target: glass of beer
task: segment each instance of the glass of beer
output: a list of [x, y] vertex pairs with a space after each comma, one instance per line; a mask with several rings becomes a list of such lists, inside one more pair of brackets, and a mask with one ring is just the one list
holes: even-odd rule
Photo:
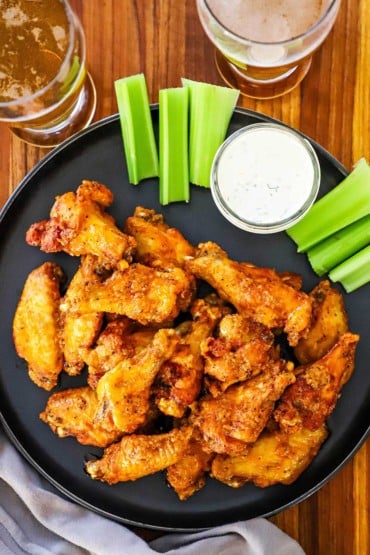
[[274, 98], [290, 91], [300, 83], [309, 70], [313, 54], [322, 44], [332, 28], [339, 10], [341, 0], [196, 0], [200, 20], [205, 31], [216, 48], [215, 57], [217, 68], [225, 82], [230, 86], [238, 89], [246, 96], [257, 98]]
[[14, 134], [29, 143], [43, 147], [53, 147], [90, 123], [94, 115], [96, 104], [96, 91], [92, 80], [85, 67], [85, 37], [80, 23], [67, 0], [0, 0], [0, 122], [7, 122]]

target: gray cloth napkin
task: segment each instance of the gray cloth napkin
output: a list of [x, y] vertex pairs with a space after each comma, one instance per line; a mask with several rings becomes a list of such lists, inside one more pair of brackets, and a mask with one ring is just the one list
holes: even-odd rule
[[150, 555], [161, 553], [168, 555], [304, 555], [304, 551], [295, 541], [267, 520], [259, 518], [244, 522], [233, 523], [197, 533], [177, 534], [167, 534], [153, 541], [148, 544], [121, 524], [110, 520], [64, 499], [55, 492], [54, 488], [25, 461], [0, 430], [0, 555], [49, 555]]

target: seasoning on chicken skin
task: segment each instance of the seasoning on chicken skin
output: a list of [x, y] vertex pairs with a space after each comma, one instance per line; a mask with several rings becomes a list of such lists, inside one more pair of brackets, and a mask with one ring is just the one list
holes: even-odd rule
[[180, 500], [185, 500], [198, 491], [205, 485], [206, 479], [206, 474], [210, 471], [212, 461], [215, 455], [204, 450], [202, 439], [195, 429], [183, 455], [176, 463], [167, 468], [167, 481], [176, 492]]
[[102, 376], [115, 367], [120, 362], [124, 359], [132, 357], [143, 349], [148, 346], [157, 330], [153, 328], [144, 328], [126, 317], [119, 317], [107, 323], [106, 327], [100, 334], [93, 348], [85, 352], [84, 359], [88, 367], [88, 383], [91, 388], [95, 389]]
[[186, 310], [193, 299], [195, 291], [195, 282], [192, 276], [180, 268], [174, 267], [166, 270], [158, 268], [151, 268], [135, 262], [123, 270], [117, 270], [107, 279], [102, 283], [88, 284], [74, 308], [77, 313], [100, 312], [114, 313], [124, 315], [143, 325], [148, 325], [165, 323], [174, 319], [182, 311]]
[[243, 381], [259, 374], [271, 362], [272, 358], [277, 358], [274, 347], [274, 334], [265, 326], [249, 319], [245, 319], [238, 314], [226, 315], [220, 322], [217, 337], [209, 337], [202, 342], [201, 351], [205, 361], [205, 373], [218, 381], [213, 383], [211, 389], [212, 394], [217, 393], [217, 388], [221, 392], [225, 390], [231, 385], [237, 382]]
[[171, 357], [178, 343], [179, 337], [173, 329], [161, 329], [155, 335], [149, 345], [132, 358], [124, 359], [108, 372], [99, 380], [96, 390], [99, 401], [99, 405], [96, 417], [104, 419], [110, 418], [114, 427], [126, 433], [132, 433], [145, 422], [150, 403], [151, 386], [162, 364]]
[[92, 254], [114, 265], [122, 258], [131, 259], [136, 245], [134, 238], [127, 235], [118, 229], [112, 216], [104, 210], [113, 202], [113, 194], [107, 187], [95, 181], [88, 181], [84, 180], [75, 193], [69, 192], [57, 197], [51, 209], [49, 219], [32, 224], [26, 234], [26, 242], [33, 246], [38, 246], [44, 252], [56, 252], [63, 251], [73, 256], [79, 256], [87, 254]]
[[214, 287], [220, 297], [234, 305], [239, 314], [246, 318], [251, 318], [265, 325], [270, 329], [281, 328], [287, 333], [289, 343], [293, 346], [304, 336], [311, 319], [311, 301], [305, 293], [297, 290], [286, 283], [271, 269], [257, 269], [252, 265], [237, 262], [229, 259], [226, 253], [216, 243], [208, 242], [199, 245], [196, 256], [185, 263], [185, 267], [197, 277], [204, 280]]
[[313, 311], [312, 316], [312, 321], [306, 337], [300, 339], [294, 350], [295, 355], [300, 364], [306, 364], [319, 359], [326, 354], [339, 338], [343, 334], [348, 331], [348, 319], [345, 308], [343, 297], [338, 290], [331, 286], [329, 280], [323, 280], [313, 289], [309, 295], [312, 300]]
[[333, 410], [339, 397], [342, 387], [353, 373], [356, 347], [360, 336], [350, 333], [344, 333], [329, 352], [320, 359], [314, 362], [297, 368], [298, 375], [296, 381], [284, 392], [274, 413], [274, 418], [278, 423], [281, 429], [287, 432], [292, 432], [303, 427], [313, 431], [321, 427]]
[[79, 443], [86, 445], [92, 445], [100, 447], [105, 447], [116, 441], [122, 436], [122, 432], [113, 426], [110, 419], [101, 419], [98, 421], [94, 418], [98, 407], [98, 399], [94, 390], [87, 386], [72, 388], [57, 392], [51, 395], [44, 410], [40, 415], [41, 420], [48, 424], [54, 433], [63, 438], [69, 436], [75, 437]]
[[264, 488], [279, 483], [287, 485], [295, 481], [309, 465], [318, 452], [322, 444], [326, 440], [328, 433], [326, 425], [322, 424], [317, 430], [313, 431], [303, 428], [293, 434], [289, 434], [279, 430], [264, 430], [254, 444], [250, 446], [245, 453], [234, 456], [217, 455], [213, 460], [211, 474], [214, 478], [234, 488], [242, 487], [246, 482], [253, 482], [256, 486]]
[[64, 370], [70, 375], [76, 375], [80, 373], [84, 366], [84, 356], [86, 352], [94, 343], [100, 331], [103, 321], [103, 312], [91, 312], [87, 314], [77, 314], [69, 309], [79, 300], [87, 283], [100, 283], [101, 279], [97, 272], [99, 265], [96, 258], [90, 255], [85, 255], [82, 259], [79, 267], [73, 277], [61, 302], [62, 332], [62, 342], [64, 357]]
[[151, 209], [147, 209], [140, 206], [135, 208], [134, 215], [126, 220], [124, 231], [135, 238], [137, 245], [135, 256], [135, 260], [149, 266], [153, 266], [166, 268], [172, 265], [183, 267], [185, 260], [190, 256], [194, 256], [195, 252], [195, 248], [188, 242], [178, 229], [169, 226], [164, 220], [163, 215], [157, 213]]
[[57, 383], [59, 375], [63, 367], [63, 353], [60, 343], [61, 330], [60, 325], [60, 285], [64, 278], [63, 272], [55, 263], [47, 262], [32, 271], [27, 277], [15, 314], [13, 322], [13, 338], [17, 354], [27, 361], [29, 376], [34, 383], [45, 390], [51, 390]]
[[174, 353], [162, 366], [153, 385], [152, 391], [156, 404], [164, 414], [179, 418], [183, 416], [187, 407], [193, 403], [200, 393], [204, 371], [204, 363], [201, 354], [201, 342], [211, 334], [219, 321], [225, 313], [229, 312], [229, 308], [215, 295], [210, 295], [204, 299], [196, 299], [189, 310], [194, 320], [185, 321], [175, 329], [180, 336], [179, 344]]
[[276, 401], [280, 398], [286, 387], [295, 381], [292, 363], [281, 360], [272, 362], [269, 370], [255, 377], [230, 387], [220, 396], [216, 398], [204, 398], [199, 401], [199, 406], [194, 410], [193, 424], [198, 427], [202, 434], [205, 449], [217, 453], [236, 454], [244, 451], [249, 443], [254, 443], [266, 425], [273, 412]]
[[193, 431], [190, 427], [177, 428], [167, 433], [151, 435], [132, 434], [124, 437], [118, 442], [106, 448], [101, 459], [87, 462], [85, 471], [94, 479], [113, 484], [120, 482], [135, 480], [162, 470], [182, 459]]

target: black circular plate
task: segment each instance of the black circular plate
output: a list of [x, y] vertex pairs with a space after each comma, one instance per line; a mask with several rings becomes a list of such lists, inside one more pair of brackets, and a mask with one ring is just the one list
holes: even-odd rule
[[[1, 420], [8, 435], [26, 459], [64, 495], [86, 507], [120, 522], [167, 530], [194, 530], [259, 516], [269, 516], [303, 500], [321, 487], [351, 458], [366, 438], [370, 427], [370, 374], [367, 367], [370, 357], [370, 284], [349, 295], [344, 294], [352, 331], [361, 334], [354, 375], [344, 388], [343, 393], [329, 421], [330, 436], [311, 465], [294, 484], [260, 489], [249, 484], [240, 489], [232, 489], [210, 478], [203, 489], [186, 501], [179, 501], [173, 490], [167, 486], [163, 472], [133, 482], [111, 486], [91, 480], [84, 472], [84, 460], [102, 450], [79, 445], [74, 438], [60, 439], [37, 417], [45, 406], [49, 393], [40, 389], [29, 380], [25, 363], [15, 353], [12, 338], [12, 322], [16, 306], [28, 273], [47, 259], [59, 263], [70, 278], [77, 266], [77, 260], [63, 254], [49, 255], [25, 244], [25, 233], [30, 224], [47, 217], [56, 195], [76, 189], [82, 179], [101, 181], [113, 191], [115, 199], [110, 211], [120, 227], [138, 204], [163, 213], [168, 223], [179, 228], [193, 244], [209, 240], [217, 242], [235, 259], [249, 261], [258, 265], [299, 272], [304, 276], [304, 290], [309, 291], [318, 281], [303, 255], [298, 255], [294, 244], [284, 232], [272, 235], [253, 235], [233, 227], [218, 212], [207, 189], [192, 186], [190, 204], [178, 203], [163, 207], [158, 202], [158, 180], [152, 179], [133, 187], [128, 181], [118, 116], [114, 115], [93, 125], [51, 152], [26, 176], [5, 206], [0, 216], [0, 303], [1, 317], [0, 340], [0, 402]], [[346, 176], [346, 170], [321, 147], [313, 142], [321, 163], [322, 173], [321, 195]], [[248, 110], [236, 109], [229, 128], [229, 134], [250, 123], [272, 120]], [[58, 389], [79, 386], [86, 377], [71, 378], [63, 374]], [[156, 133], [158, 129], [158, 106], [152, 106], [152, 112]]]

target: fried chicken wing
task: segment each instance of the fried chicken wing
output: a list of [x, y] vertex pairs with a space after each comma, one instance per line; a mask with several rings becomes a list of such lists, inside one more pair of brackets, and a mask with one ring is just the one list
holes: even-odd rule
[[150, 403], [150, 392], [151, 386], [162, 364], [171, 357], [178, 342], [178, 336], [173, 329], [160, 329], [148, 346], [132, 358], [124, 359], [108, 372], [99, 380], [96, 391], [99, 401], [99, 406], [96, 418], [110, 418], [114, 426], [123, 432], [132, 433], [145, 422]]
[[206, 479], [206, 475], [210, 470], [214, 454], [204, 450], [202, 444], [202, 440], [194, 431], [189, 442], [186, 450], [180, 459], [174, 464], [167, 468], [167, 481], [176, 492], [180, 500], [185, 500], [198, 491], [205, 485]]
[[63, 367], [63, 353], [60, 342], [60, 285], [64, 278], [64, 274], [60, 267], [53, 263], [46, 262], [31, 272], [27, 277], [15, 314], [13, 322], [13, 338], [17, 354], [27, 362], [29, 375], [33, 383], [46, 390], [51, 390], [57, 383], [58, 377]]
[[85, 352], [84, 360], [88, 366], [88, 383], [91, 388], [95, 389], [101, 377], [123, 360], [132, 357], [148, 346], [150, 342], [153, 338], [156, 330], [152, 328], [142, 328], [131, 320], [125, 317], [110, 321], [97, 339], [96, 344], [93, 348]]
[[203, 375], [203, 358], [201, 354], [200, 347], [202, 340], [210, 335], [221, 318], [229, 310], [221, 300], [213, 294], [203, 299], [197, 299], [193, 304], [190, 311], [194, 320], [183, 322], [176, 330], [180, 337], [180, 342], [173, 355], [162, 366], [155, 380], [152, 391], [157, 405], [164, 414], [180, 418], [184, 415], [186, 408], [192, 404], [200, 393]]
[[217, 455], [212, 464], [211, 475], [216, 479], [234, 488], [238, 488], [251, 481], [258, 487], [267, 487], [278, 483], [285, 484], [290, 484], [295, 481], [311, 462], [328, 436], [326, 425], [322, 424], [317, 430], [313, 431], [304, 428], [292, 434], [285, 433], [280, 430], [268, 431], [264, 430], [255, 443], [243, 454], [231, 457], [223, 455]]
[[303, 427], [313, 431], [319, 429], [333, 410], [340, 394], [341, 389], [353, 372], [356, 347], [359, 339], [358, 335], [350, 333], [344, 333], [329, 352], [320, 359], [310, 364], [302, 366], [297, 369], [299, 374], [294, 384], [285, 390], [274, 413], [274, 417], [283, 431], [293, 432]]
[[202, 354], [205, 359], [205, 373], [222, 383], [214, 382], [211, 392], [224, 391], [231, 385], [237, 382], [243, 381], [257, 375], [269, 364], [274, 353], [274, 336], [271, 331], [262, 324], [244, 318], [238, 314], [225, 315], [219, 324], [218, 338], [209, 337], [202, 342], [201, 347]]
[[96, 421], [95, 416], [98, 406], [98, 399], [95, 392], [88, 386], [74, 388], [56, 392], [49, 397], [45, 409], [40, 415], [41, 420], [48, 424], [54, 433], [63, 438], [69, 436], [75, 437], [79, 443], [86, 445], [92, 445], [100, 447], [105, 447], [116, 441], [122, 436], [122, 432], [113, 427], [110, 419], [102, 419]]
[[127, 316], [143, 325], [159, 324], [172, 320], [182, 311], [186, 310], [193, 299], [195, 288], [194, 279], [180, 268], [171, 268], [167, 270], [150, 268], [141, 264], [134, 263], [123, 270], [117, 270], [101, 284], [92, 284], [87, 286], [79, 301], [75, 306], [75, 310], [80, 313], [95, 312], [109, 312]]
[[163, 434], [153, 435], [134, 435], [125, 436], [118, 442], [106, 448], [102, 459], [87, 462], [85, 471], [94, 479], [113, 484], [137, 479], [165, 469], [169, 466], [175, 464], [185, 453], [192, 431], [190, 427], [182, 427]]
[[198, 427], [202, 433], [205, 448], [216, 453], [237, 454], [244, 451], [249, 443], [254, 443], [264, 428], [274, 409], [275, 403], [281, 396], [286, 387], [295, 381], [292, 363], [279, 360], [272, 364], [269, 371], [241, 383], [232, 386], [218, 398], [205, 398], [200, 401], [198, 409], [193, 413], [194, 425]]
[[93, 312], [79, 315], [69, 309], [79, 300], [84, 289], [89, 283], [100, 283], [101, 279], [97, 272], [98, 268], [96, 258], [90, 255], [86, 255], [82, 259], [81, 263], [77, 271], [73, 277], [61, 302], [62, 328], [62, 341], [64, 357], [64, 369], [68, 374], [73, 375], [79, 374], [84, 366], [84, 356], [86, 352], [94, 343], [100, 331], [103, 321], [103, 312]]
[[290, 345], [294, 346], [305, 333], [310, 323], [311, 317], [311, 301], [305, 293], [292, 287], [283, 280], [271, 269], [257, 269], [252, 265], [231, 260], [219, 246], [211, 242], [199, 245], [195, 258], [186, 261], [185, 267], [197, 277], [206, 281], [213, 287], [223, 299], [231, 303], [243, 317], [253, 319], [265, 325], [271, 329], [282, 328], [287, 334]]
[[112, 216], [104, 210], [113, 202], [113, 195], [107, 187], [95, 181], [83, 181], [76, 193], [69, 192], [57, 197], [55, 202], [51, 209], [50, 218], [33, 224], [26, 233], [26, 242], [31, 245], [40, 247], [43, 252], [56, 252], [63, 251], [73, 256], [92, 254], [114, 265], [124, 257], [131, 258], [136, 246], [135, 240], [118, 229]]
[[163, 215], [157, 213], [151, 209], [147, 209], [140, 206], [135, 208], [134, 215], [126, 220], [124, 231], [135, 238], [137, 245], [135, 256], [135, 260], [146, 265], [166, 268], [173, 265], [182, 267], [186, 259], [190, 256], [194, 256], [195, 249], [185, 238], [178, 229], [170, 227], [164, 220]]
[[313, 312], [312, 322], [305, 338], [300, 339], [294, 350], [295, 355], [300, 364], [306, 364], [319, 359], [326, 354], [339, 338], [343, 334], [348, 331], [348, 321], [343, 298], [339, 291], [332, 286], [328, 280], [323, 280], [315, 287], [310, 294], [312, 300]]

